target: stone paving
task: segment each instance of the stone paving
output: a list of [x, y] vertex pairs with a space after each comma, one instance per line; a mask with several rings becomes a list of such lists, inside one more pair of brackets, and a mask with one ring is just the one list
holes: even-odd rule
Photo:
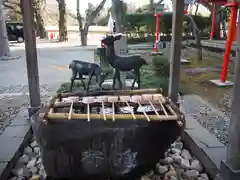
[[198, 121], [201, 125], [209, 131], [216, 136], [219, 141], [226, 145], [227, 143], [227, 134], [228, 130], [229, 122], [230, 121], [228, 116], [219, 110], [211, 104], [205, 101], [198, 96], [196, 95], [185, 95], [181, 101], [182, 108], [181, 111], [186, 114], [188, 114]]
[[[28, 86], [26, 85], [19, 85], [17, 86], [13, 86], [6, 88], [7, 87], [1, 88], [0, 86], [0, 135], [1, 135], [6, 127], [10, 124], [12, 120], [20, 110], [22, 108], [28, 108], [29, 103]], [[50, 85], [43, 85], [40, 87], [40, 91], [41, 99], [43, 100], [47, 98], [55, 93], [55, 89], [59, 87], [59, 84], [56, 84], [54, 87], [50, 88]]]
[[25, 106], [27, 102], [26, 101], [27, 97], [25, 96], [12, 96], [8, 97], [0, 97], [0, 135], [2, 134], [6, 126], [7, 127], [11, 121], [16, 115], [19, 111], [21, 107]]
[[[16, 46], [22, 47], [18, 49], [11, 47], [11, 55], [20, 57], [16, 59], [0, 61], [0, 115], [0, 134], [14, 116], [23, 105], [27, 106], [29, 98], [28, 95], [28, 84], [25, 59], [24, 44], [16, 44]], [[42, 47], [37, 49], [38, 56], [38, 63], [40, 83], [41, 96], [50, 95], [51, 92], [55, 93], [57, 88], [59, 87], [62, 82], [68, 82], [70, 78], [71, 74], [68, 68], [69, 63], [74, 59], [77, 59], [87, 61], [93, 61], [94, 54], [92, 48], [89, 49], [77, 47], [72, 47], [70, 42], [66, 44], [62, 43], [66, 47], [59, 47], [59, 43], [53, 43], [54, 48], [49, 48], [49, 42], [47, 48], [42, 46], [47, 46], [47, 42], [43, 42], [37, 45]], [[65, 69], [58, 68], [60, 67], [65, 67]]]

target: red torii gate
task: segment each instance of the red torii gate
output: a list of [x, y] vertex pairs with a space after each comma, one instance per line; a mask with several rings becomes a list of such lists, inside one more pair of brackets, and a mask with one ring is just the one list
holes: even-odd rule
[[232, 44], [233, 39], [234, 41], [236, 30], [236, 26], [237, 14], [238, 4], [240, 4], [240, 2], [237, 0], [200, 0], [200, 2], [209, 3], [213, 3], [214, 5], [212, 20], [212, 27], [210, 36], [212, 40], [214, 35], [214, 30], [216, 19], [216, 9], [215, 5], [222, 5], [226, 6], [231, 7], [230, 25], [229, 28], [228, 34], [225, 51], [224, 57], [224, 61], [222, 69], [221, 77], [220, 79], [221, 83], [225, 83], [227, 75], [230, 56]]
[[215, 30], [216, 16], [217, 12], [216, 14], [216, 5], [220, 5], [221, 6], [227, 4], [227, 0], [200, 0], [200, 3], [213, 3], [214, 5], [212, 15], [212, 24], [210, 36], [210, 39], [213, 39], [214, 37]]
[[[160, 19], [164, 12], [164, 10], [165, 10], [167, 9], [163, 7], [166, 5], [162, 4], [156, 4], [155, 7], [152, 8], [155, 10], [155, 15], [154, 15], [156, 18], [156, 29], [155, 42], [154, 44], [156, 53], [158, 53], [159, 49], [158, 50], [158, 46], [157, 44], [160, 39]], [[184, 12], [182, 13], [187, 14], [188, 12], [188, 7], [191, 2], [191, 0], [184, 0]]]

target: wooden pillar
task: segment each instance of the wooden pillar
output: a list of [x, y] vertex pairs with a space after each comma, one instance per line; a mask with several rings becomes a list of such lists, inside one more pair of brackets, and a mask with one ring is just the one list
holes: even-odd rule
[[25, 43], [26, 63], [27, 67], [28, 83], [29, 87], [30, 103], [30, 109], [39, 107], [41, 103], [40, 96], [39, 82], [38, 65], [37, 55], [36, 42], [36, 38], [35, 34], [34, 25], [33, 8], [32, 1], [26, 0], [21, 0], [21, 4], [23, 17], [24, 33]]
[[230, 22], [228, 34], [224, 56], [224, 60], [222, 70], [220, 81], [224, 83], [226, 80], [228, 71], [228, 67], [230, 59], [232, 44], [234, 36], [234, 34], [236, 30], [237, 11], [238, 8], [236, 3], [233, 3], [231, 7], [231, 11]]
[[[237, 36], [237, 58], [235, 62], [235, 78], [233, 90], [232, 104], [231, 109], [232, 111], [228, 133], [228, 138], [227, 155], [227, 159], [221, 162], [220, 170], [222, 178], [225, 180], [239, 180], [240, 178], [240, 130], [239, 132], [240, 126], [240, 113], [239, 109], [240, 105], [240, 98], [239, 94], [240, 90], [240, 51], [239, 47], [240, 41], [240, 20], [238, 17]], [[238, 13], [240, 15], [239, 10]]]
[[0, 0], [0, 48], [1, 46], [0, 51], [0, 59], [4, 56], [8, 56], [10, 51], [9, 46], [8, 38], [6, 29], [5, 16], [3, 10], [3, 2], [4, 1]]
[[157, 44], [160, 39], [159, 40], [160, 28], [160, 14], [156, 14], [155, 17], [156, 15], [156, 30], [155, 45], [155, 50], [157, 53], [159, 49], [158, 48], [158, 44]]
[[[228, 145], [227, 162], [240, 169], [240, 130], [239, 132], [240, 124], [240, 110], [239, 112], [240, 104], [240, 98], [239, 94], [240, 90], [240, 52], [238, 48], [237, 53], [237, 59], [235, 63], [236, 64], [236, 68], [235, 81], [233, 90], [232, 105], [232, 112], [230, 122], [228, 137]], [[237, 43], [240, 44], [240, 38], [238, 33]], [[240, 32], [240, 25], [238, 21], [238, 32]]]
[[172, 38], [171, 42], [170, 61], [170, 68], [169, 85], [168, 94], [171, 99], [174, 103], [177, 103], [178, 99], [179, 88], [180, 78], [180, 69], [181, 51], [182, 31], [183, 27], [184, 9], [184, 1], [182, 0], [172, 0], [173, 7], [172, 26]]

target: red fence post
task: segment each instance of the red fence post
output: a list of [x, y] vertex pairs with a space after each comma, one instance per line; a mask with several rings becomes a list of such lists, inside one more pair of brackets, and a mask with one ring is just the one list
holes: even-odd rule
[[160, 14], [156, 14], [156, 33], [155, 46], [155, 51], [158, 52], [158, 48], [157, 44], [156, 44], [159, 39], [159, 35], [160, 25]]
[[214, 3], [213, 7], [212, 22], [211, 31], [210, 35], [210, 39], [213, 40], [214, 38], [215, 31], [216, 17], [216, 13], [217, 15], [216, 10], [216, 6]]
[[221, 77], [220, 81], [223, 82], [227, 81], [226, 80], [228, 69], [228, 67], [230, 56], [232, 44], [233, 39], [236, 26], [237, 15], [237, 11], [238, 7], [237, 3], [233, 3], [231, 4], [232, 6], [230, 20], [230, 25], [228, 33], [228, 35], [227, 39], [225, 52], [224, 57], [224, 61], [222, 69]]

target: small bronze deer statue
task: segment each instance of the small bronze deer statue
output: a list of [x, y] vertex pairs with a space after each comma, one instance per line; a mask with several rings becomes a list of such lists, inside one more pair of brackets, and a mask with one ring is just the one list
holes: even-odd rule
[[102, 38], [102, 42], [106, 47], [106, 57], [110, 64], [115, 70], [113, 77], [113, 84], [112, 86], [114, 90], [115, 88], [116, 78], [119, 82], [120, 88], [122, 88], [122, 83], [120, 79], [120, 72], [123, 71], [132, 71], [133, 69], [134, 75], [134, 81], [133, 81], [131, 89], [135, 88], [134, 87], [135, 82], [137, 81], [138, 85], [138, 89], [140, 89], [140, 69], [143, 65], [147, 65], [147, 63], [144, 58], [140, 55], [128, 55], [120, 56], [115, 54], [114, 46], [114, 42], [117, 40], [120, 40], [122, 36], [123, 35], [120, 34], [116, 35], [112, 35], [108, 36], [103, 39]]
[[[70, 92], [72, 92], [72, 88], [73, 86], [74, 80], [78, 79], [81, 80], [82, 85], [84, 89], [84, 90], [88, 91], [93, 76], [97, 77], [96, 78], [96, 82], [100, 90], [102, 89], [102, 85], [108, 75], [108, 73], [104, 73], [98, 64], [94, 63], [91, 63], [77, 60], [73, 60], [69, 65], [69, 69], [73, 70], [72, 71], [71, 83], [70, 88]], [[84, 79], [83, 76], [89, 76], [87, 87], [86, 86], [83, 80]], [[77, 75], [79, 76], [77, 79]]]

